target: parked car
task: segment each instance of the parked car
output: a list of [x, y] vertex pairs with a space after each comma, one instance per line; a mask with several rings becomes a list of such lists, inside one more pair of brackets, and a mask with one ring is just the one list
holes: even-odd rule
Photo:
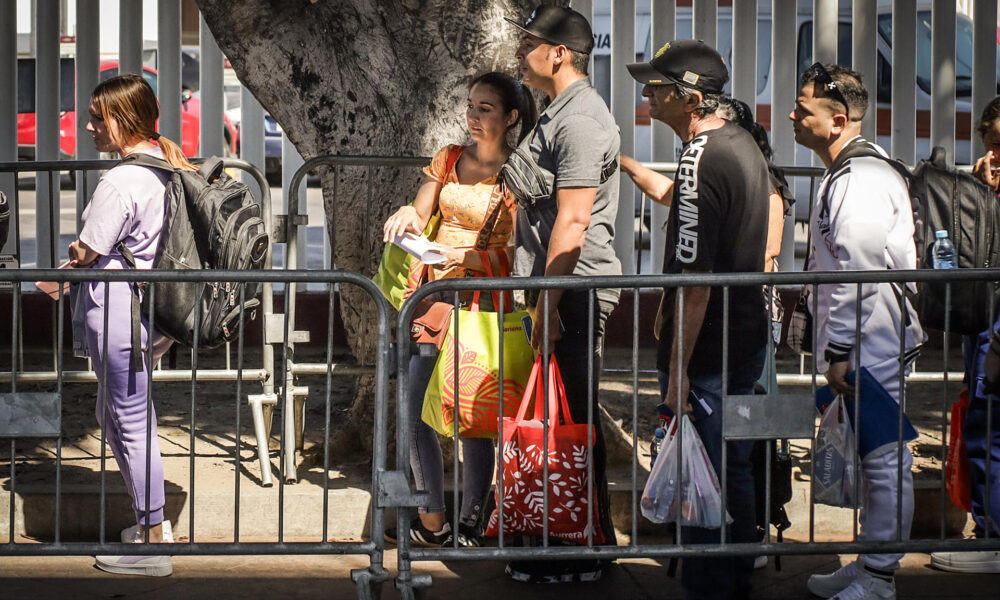
[[[20, 160], [33, 160], [35, 156], [36, 121], [35, 108], [35, 60], [31, 58], [18, 58], [18, 156]], [[60, 68], [60, 107], [59, 137], [60, 159], [74, 158], [76, 145], [75, 70], [74, 58], [62, 58]], [[180, 144], [184, 154], [191, 157], [198, 156], [200, 113], [200, 101], [187, 89], [182, 94], [181, 137]], [[224, 114], [223, 119], [225, 150], [227, 154], [236, 152], [238, 140], [238, 131]], [[104, 81], [119, 74], [119, 61], [112, 60], [100, 62], [100, 80]], [[153, 89], [157, 91], [157, 71], [145, 66], [142, 73]]]

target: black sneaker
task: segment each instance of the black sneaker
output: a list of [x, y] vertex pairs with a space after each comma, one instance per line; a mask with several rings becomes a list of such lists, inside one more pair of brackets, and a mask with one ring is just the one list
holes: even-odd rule
[[[468, 548], [483, 547], [485, 540], [484, 536], [477, 527], [460, 523], [457, 536], [458, 540], [458, 547]], [[443, 543], [443, 547], [450, 547], [454, 546], [454, 536], [449, 534], [447, 538]]]
[[513, 580], [526, 583], [559, 583], [590, 582], [599, 580], [603, 571], [603, 561], [589, 559], [581, 560], [527, 561], [510, 561], [506, 567], [506, 572]]
[[[447, 540], [451, 539], [451, 528], [449, 523], [445, 522], [441, 530], [437, 532], [432, 532], [423, 525], [419, 517], [415, 517], [409, 526], [411, 544], [417, 546], [434, 548], [443, 546]], [[390, 528], [385, 530], [383, 537], [385, 541], [393, 544], [397, 543], [398, 537], [397, 528]]]

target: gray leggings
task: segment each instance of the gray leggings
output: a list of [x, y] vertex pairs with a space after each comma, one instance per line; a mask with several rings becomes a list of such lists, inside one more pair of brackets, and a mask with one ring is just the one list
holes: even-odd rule
[[[436, 347], [432, 344], [416, 344], [417, 354], [410, 358], [409, 372], [410, 424], [410, 463], [417, 489], [430, 492], [429, 504], [418, 508], [420, 513], [440, 513], [445, 511], [445, 504], [443, 484], [443, 463], [438, 434], [422, 420], [421, 415], [424, 397], [438, 354]], [[459, 517], [460, 523], [470, 526], [478, 526], [482, 518], [486, 499], [492, 482], [495, 460], [493, 439], [484, 438], [462, 438], [462, 499]]]

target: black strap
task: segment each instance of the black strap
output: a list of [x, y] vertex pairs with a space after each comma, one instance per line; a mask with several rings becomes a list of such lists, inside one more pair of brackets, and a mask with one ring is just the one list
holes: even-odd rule
[[[143, 285], [139, 283], [134, 283], [130, 285], [132, 290], [130, 311], [131, 321], [131, 358], [135, 372], [144, 372], [144, 362], [142, 357], [141, 344], [141, 306], [140, 289]], [[133, 253], [125, 246], [124, 242], [120, 242], [115, 246], [122, 256], [127, 266], [133, 270], [137, 269]]]

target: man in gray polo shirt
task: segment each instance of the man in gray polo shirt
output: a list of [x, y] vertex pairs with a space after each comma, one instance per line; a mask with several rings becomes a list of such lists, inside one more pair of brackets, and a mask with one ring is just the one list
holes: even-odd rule
[[[544, 91], [552, 102], [540, 116], [536, 131], [521, 144], [553, 183], [551, 196], [531, 206], [521, 205], [517, 210], [515, 276], [568, 275], [621, 275], [621, 267], [612, 247], [619, 183], [618, 157], [620, 142], [618, 128], [607, 107], [586, 76], [594, 38], [587, 19], [570, 8], [539, 6], [524, 24], [507, 19], [523, 32], [516, 56], [525, 85]], [[597, 290], [593, 314], [593, 340], [589, 340], [589, 291], [552, 289], [546, 294], [530, 293], [526, 299], [534, 318], [531, 342], [536, 351], [543, 351], [546, 334], [562, 373], [572, 416], [577, 423], [588, 422], [588, 397], [593, 397], [593, 418], [597, 421], [594, 466], [600, 528], [607, 544], [616, 544], [610, 516], [605, 471], [605, 446], [598, 419], [597, 402], [605, 320], [618, 302], [618, 289]], [[600, 575], [600, 566], [594, 561], [512, 563], [509, 570], [515, 578], [527, 581], [569, 581], [594, 579]], [[588, 384], [590, 358], [593, 362], [593, 378]]]

